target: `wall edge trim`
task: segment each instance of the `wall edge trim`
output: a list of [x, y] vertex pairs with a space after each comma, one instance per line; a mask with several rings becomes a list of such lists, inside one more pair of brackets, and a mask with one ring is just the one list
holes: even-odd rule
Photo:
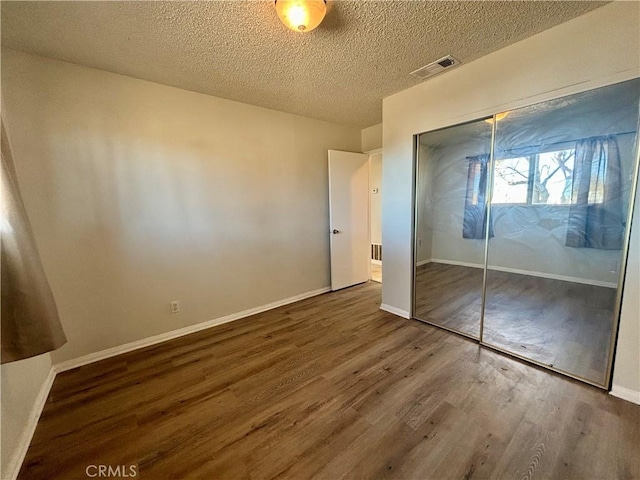
[[151, 346], [237, 320], [332, 291], [330, 287], [323, 287], [274, 302], [186, 327], [107, 349], [51, 365], [48, 375], [42, 385], [30, 412], [28, 420], [19, 439], [17, 448], [10, 458], [6, 473], [9, 480], [15, 480], [19, 473], [34, 435], [37, 426], [57, 374], [76, 368], [93, 363], [125, 353]]
[[17, 447], [9, 459], [8, 465], [6, 473], [9, 480], [15, 480], [19, 473], [36, 430], [37, 425], [47, 400], [56, 375], [55, 365], [51, 365], [47, 376], [43, 382], [29, 414], [28, 420], [19, 438]]
[[384, 311], [406, 319], [410, 319], [411, 317], [410, 312], [387, 304], [381, 304], [380, 309]]
[[139, 340], [85, 355], [58, 363], [54, 365], [56, 373], [60, 373], [122, 354], [151, 346], [227, 323], [283, 306], [332, 291], [329, 287], [323, 287], [277, 301], [206, 321]]
[[[617, 289], [618, 285], [614, 282], [607, 282], [582, 278], [531, 271], [520, 269], [516, 269], [508, 267], [492, 266], [489, 270], [506, 272], [556, 280], [566, 281], [570, 282], [583, 284]], [[483, 268], [482, 264], [452, 260], [432, 258], [417, 262], [417, 266], [421, 266], [430, 263], [435, 263], [462, 266], [477, 268]]]
[[640, 391], [638, 391], [617, 385], [613, 383], [611, 391], [610, 390], [609, 394], [615, 397], [640, 405]]

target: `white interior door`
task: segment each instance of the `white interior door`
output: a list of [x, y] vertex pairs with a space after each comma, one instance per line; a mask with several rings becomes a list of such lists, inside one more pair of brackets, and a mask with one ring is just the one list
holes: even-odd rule
[[336, 290], [368, 281], [369, 277], [369, 236], [368, 185], [369, 181], [368, 162], [368, 155], [334, 150], [329, 150], [330, 239], [331, 255], [331, 290]]

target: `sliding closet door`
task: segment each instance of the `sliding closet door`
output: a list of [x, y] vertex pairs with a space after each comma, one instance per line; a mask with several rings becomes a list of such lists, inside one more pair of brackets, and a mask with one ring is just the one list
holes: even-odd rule
[[479, 339], [482, 295], [487, 202], [486, 193], [492, 126], [485, 119], [419, 135], [416, 181], [416, 196], [414, 306], [413, 314], [415, 318]]
[[638, 79], [496, 115], [495, 149], [491, 187], [486, 295], [482, 341], [488, 344], [602, 386], [607, 382], [616, 315], [619, 307], [618, 288], [624, 253], [629, 205], [634, 182], [640, 83]]

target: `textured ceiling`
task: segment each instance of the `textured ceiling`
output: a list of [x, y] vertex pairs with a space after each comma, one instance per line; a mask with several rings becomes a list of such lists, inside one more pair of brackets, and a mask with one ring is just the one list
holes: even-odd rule
[[447, 54], [467, 62], [601, 6], [606, 2], [572, 1], [333, 1], [326, 19], [315, 32], [300, 34], [289, 30], [278, 21], [272, 1], [238, 1], [201, 2], [12, 2], [2, 1], [2, 44], [9, 47], [125, 75], [260, 106], [344, 124], [364, 127], [381, 122], [382, 98], [420, 82], [408, 73]]

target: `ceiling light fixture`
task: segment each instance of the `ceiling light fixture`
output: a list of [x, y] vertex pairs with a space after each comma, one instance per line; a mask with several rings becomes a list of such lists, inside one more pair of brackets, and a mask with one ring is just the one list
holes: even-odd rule
[[[502, 120], [508, 116], [510, 112], [511, 111], [507, 111], [505, 112], [499, 113], [495, 115], [495, 119], [497, 122]], [[494, 120], [492, 116], [491, 118], [485, 120], [486, 123], [493, 124]]]
[[320, 25], [326, 14], [327, 6], [325, 0], [275, 0], [275, 5], [276, 11], [281, 21], [290, 29], [297, 32], [310, 32]]

